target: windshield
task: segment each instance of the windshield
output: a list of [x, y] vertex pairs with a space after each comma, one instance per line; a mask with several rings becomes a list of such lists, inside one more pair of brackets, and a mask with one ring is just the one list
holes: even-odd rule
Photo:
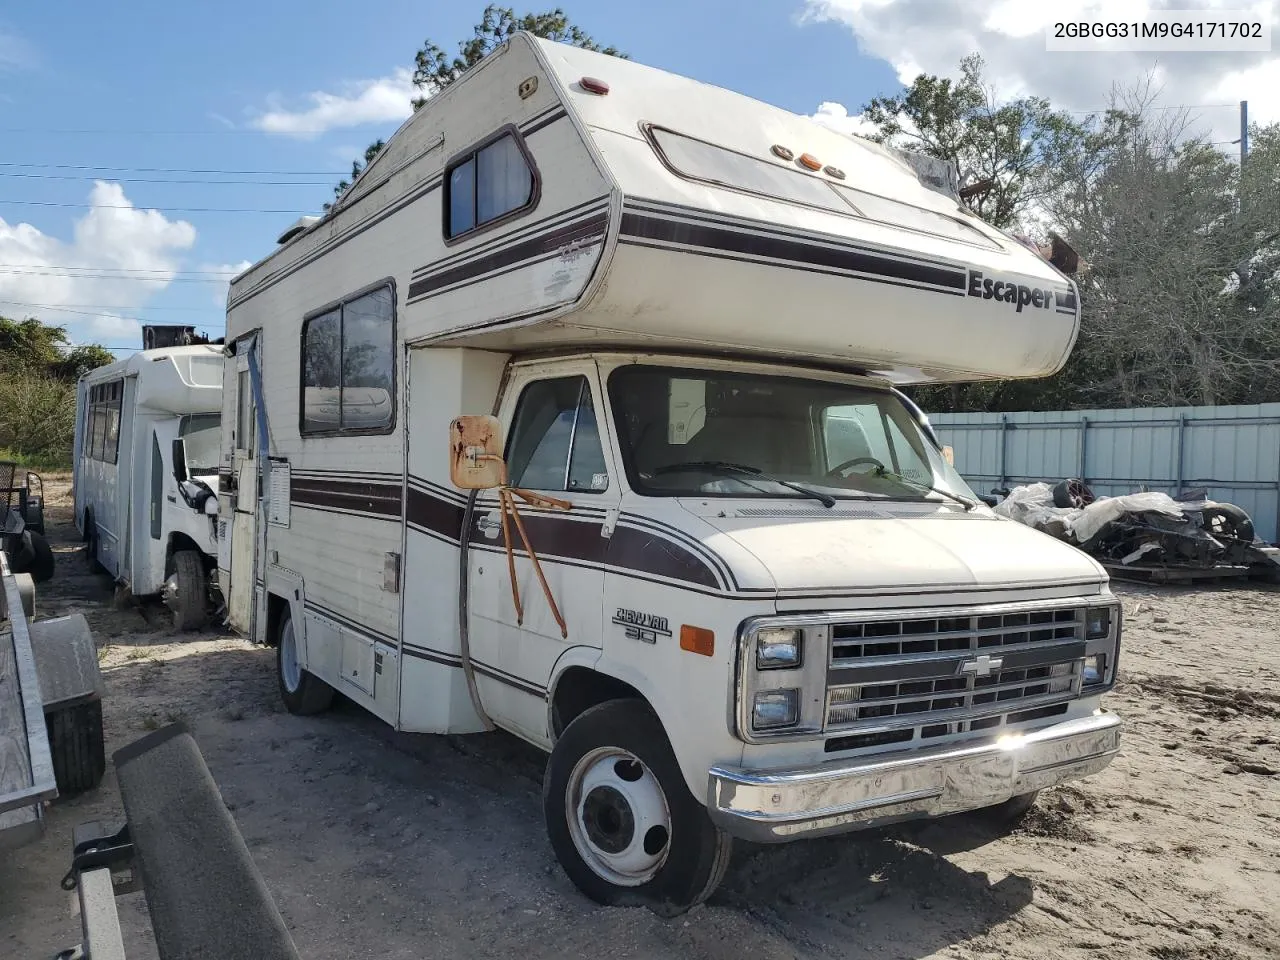
[[624, 458], [633, 487], [643, 494], [791, 498], [804, 495], [794, 485], [837, 499], [938, 500], [938, 491], [976, 501], [969, 487], [926, 436], [900, 399], [890, 390], [839, 382], [694, 369], [637, 365], [616, 370], [610, 377], [609, 388]]
[[217, 474], [220, 452], [220, 414], [200, 414], [182, 417], [178, 434], [185, 439], [188, 472], [192, 475]]

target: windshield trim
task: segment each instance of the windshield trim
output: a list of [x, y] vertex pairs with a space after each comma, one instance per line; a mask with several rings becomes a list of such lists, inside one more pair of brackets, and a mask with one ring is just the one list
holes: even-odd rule
[[[708, 363], [704, 365], [638, 360], [617, 365], [608, 371], [604, 379], [604, 391], [609, 410], [609, 419], [616, 436], [616, 445], [628, 488], [637, 495], [665, 499], [801, 500], [795, 492], [750, 494], [743, 491], [717, 492], [654, 489], [640, 478], [622, 417], [623, 409], [615, 400], [615, 376], [642, 367], [648, 371], [673, 375], [693, 373], [697, 374], [750, 376], [754, 372], [729, 364]], [[808, 385], [833, 385], [880, 394], [900, 404], [917, 431], [924, 446], [941, 455], [932, 440], [920, 426], [910, 407], [902, 403], [902, 397], [892, 385], [869, 382], [861, 377], [808, 377], [761, 371], [759, 375], [775, 380]], [[823, 487], [820, 491], [840, 502], [886, 502], [944, 504], [951, 502], [946, 494], [935, 490], [923, 491], [916, 497]], [[770, 482], [757, 477], [760, 482]]]

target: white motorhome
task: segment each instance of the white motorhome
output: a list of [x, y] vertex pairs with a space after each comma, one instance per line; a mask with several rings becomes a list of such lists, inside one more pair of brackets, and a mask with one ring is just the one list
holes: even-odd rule
[[194, 629], [206, 622], [218, 542], [216, 484], [219, 453], [223, 354], [220, 346], [196, 345], [143, 351], [85, 374], [78, 382], [73, 477], [75, 518], [91, 559], [137, 597], [160, 594], [173, 613], [178, 629]]
[[724, 90], [625, 61], [519, 35], [418, 110], [325, 217], [295, 224], [272, 254], [236, 278], [229, 290], [220, 503], [233, 528], [221, 571], [233, 625], [278, 648], [279, 686], [290, 711], [321, 711], [337, 690], [403, 731], [464, 733], [500, 727], [551, 752], [544, 788], [547, 828], [558, 859], [581, 891], [603, 903], [647, 901], [682, 909], [710, 894], [725, 871], [731, 837], [774, 842], [983, 807], [1009, 818], [1025, 811], [1039, 789], [1101, 770], [1118, 751], [1120, 721], [1099, 705], [1115, 678], [1121, 614], [1102, 567], [1079, 551], [990, 512], [965, 485], [898, 384], [1052, 375], [1066, 360], [1079, 327], [1074, 283], [1031, 250], [965, 212], [950, 189], [892, 152]]

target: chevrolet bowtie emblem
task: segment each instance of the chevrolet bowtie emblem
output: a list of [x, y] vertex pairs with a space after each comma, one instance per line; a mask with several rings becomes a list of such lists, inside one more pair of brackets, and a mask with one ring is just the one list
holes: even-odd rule
[[1003, 662], [1002, 658], [992, 658], [986, 655], [982, 655], [972, 660], [962, 662], [957, 669], [958, 674], [980, 677], [986, 677], [999, 670], [1002, 666]]

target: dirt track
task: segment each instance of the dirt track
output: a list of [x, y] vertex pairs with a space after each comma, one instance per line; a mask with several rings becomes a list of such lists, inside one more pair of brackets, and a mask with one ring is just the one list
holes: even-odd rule
[[[1128, 720], [1123, 754], [1099, 777], [1046, 793], [1022, 830], [994, 839], [968, 818], [776, 848], [739, 847], [727, 881], [710, 903], [672, 921], [637, 910], [601, 909], [584, 900], [560, 872], [545, 838], [539, 809], [543, 757], [506, 735], [454, 738], [398, 735], [348, 703], [317, 719], [285, 714], [275, 689], [273, 652], [215, 634], [176, 642], [160, 610], [114, 609], [106, 579], [88, 574], [64, 506], [54, 510], [58, 576], [37, 593], [39, 615], [85, 611], [95, 632], [108, 685], [106, 717], [109, 751], [181, 716], [188, 720], [303, 956], [315, 958], [606, 957], [792, 958], [1153, 957], [1165, 960], [1280, 957], [1280, 593], [1274, 588], [1157, 589], [1121, 587], [1127, 616], [1120, 682], [1108, 705]], [[45, 840], [0, 860], [0, 957], [46, 957], [78, 940], [78, 922], [57, 883], [67, 866], [75, 823], [120, 815], [111, 771], [98, 792], [51, 807]], [[132, 957], [154, 957], [142, 895], [119, 901]]]

